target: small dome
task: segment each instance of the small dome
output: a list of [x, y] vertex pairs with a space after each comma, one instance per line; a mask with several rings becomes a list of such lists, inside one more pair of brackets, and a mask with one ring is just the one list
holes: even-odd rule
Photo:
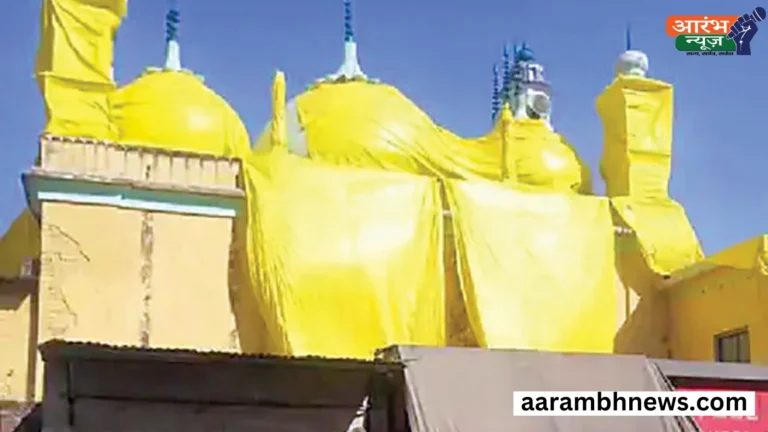
[[560, 135], [550, 130], [545, 124], [540, 121], [525, 119], [517, 119], [512, 128], [515, 144], [513, 148], [516, 155], [516, 172], [518, 181], [523, 184], [545, 188], [553, 191], [566, 192], [570, 191], [588, 194], [592, 192], [591, 175], [589, 168], [579, 157], [574, 148]]
[[623, 53], [619, 58], [616, 65], [616, 71], [618, 75], [623, 75], [643, 77], [647, 75], [649, 68], [649, 61], [647, 55], [641, 51], [629, 50]]
[[125, 144], [136, 145], [228, 157], [242, 157], [250, 151], [249, 140], [246, 128], [238, 115], [225, 100], [203, 84], [201, 78], [187, 71], [149, 70], [133, 82], [117, 90], [111, 97], [112, 117], [118, 131], [118, 141]]
[[516, 56], [516, 61], [521, 62], [531, 62], [535, 60], [533, 51], [530, 47], [523, 46], [518, 52]]

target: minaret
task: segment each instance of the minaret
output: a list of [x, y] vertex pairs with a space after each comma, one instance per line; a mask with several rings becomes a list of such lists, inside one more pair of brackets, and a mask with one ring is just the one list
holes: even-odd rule
[[164, 69], [171, 71], [181, 71], [180, 51], [180, 47], [178, 35], [178, 29], [180, 22], [180, 14], [178, 8], [178, 4], [177, 0], [172, 0], [168, 11], [166, 15], [166, 59]]
[[321, 82], [334, 81], [346, 81], [359, 80], [376, 82], [376, 80], [370, 80], [362, 70], [359, 64], [357, 54], [357, 46], [355, 41], [353, 25], [352, 4], [352, 0], [344, 0], [344, 58], [341, 66], [336, 73], [325, 77], [324, 79], [318, 80]]
[[535, 62], [534, 51], [524, 42], [519, 46], [515, 47], [514, 65], [512, 70], [511, 91], [512, 110], [515, 118], [523, 118], [540, 119], [550, 126], [551, 106], [551, 86], [545, 81], [543, 67]]
[[499, 69], [498, 64], [494, 64], [493, 69], [493, 82], [492, 105], [492, 123], [495, 123], [497, 117], [501, 108], [501, 84], [499, 74]]

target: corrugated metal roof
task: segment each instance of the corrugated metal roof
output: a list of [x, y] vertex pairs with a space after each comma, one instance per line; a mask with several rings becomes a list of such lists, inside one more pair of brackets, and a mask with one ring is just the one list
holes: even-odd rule
[[328, 367], [340, 369], [361, 368], [365, 369], [380, 368], [395, 370], [401, 370], [403, 366], [400, 362], [380, 360], [366, 360], [347, 358], [332, 358], [316, 356], [293, 357], [264, 354], [251, 354], [235, 352], [210, 351], [190, 349], [153, 347], [149, 348], [124, 345], [113, 345], [96, 342], [54, 340], [43, 343], [39, 348], [44, 360], [48, 361], [55, 358], [63, 358], [120, 361], [150, 361], [184, 363], [209, 363], [213, 362], [230, 363], [273, 363]]
[[660, 359], [653, 359], [653, 361], [666, 376], [677, 378], [710, 379], [723, 380], [758, 381], [768, 381], [768, 367], [753, 364], [739, 363], [710, 362], [688, 361]]

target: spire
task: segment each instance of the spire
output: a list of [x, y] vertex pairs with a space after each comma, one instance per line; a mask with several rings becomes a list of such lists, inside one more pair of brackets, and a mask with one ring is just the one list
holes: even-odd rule
[[501, 105], [501, 100], [500, 96], [501, 90], [501, 85], [499, 77], [499, 69], [498, 64], [494, 64], [493, 69], [493, 82], [492, 105], [492, 122], [495, 122], [499, 112]]
[[180, 49], [178, 33], [178, 29], [180, 22], [180, 14], [178, 8], [178, 0], [171, 0], [170, 6], [166, 16], [166, 56], [165, 69], [168, 70], [177, 71], [181, 70], [180, 53]]
[[344, 18], [345, 42], [354, 42], [354, 32], [352, 24], [352, 5], [351, 0], [344, 0]]
[[631, 28], [628, 23], [625, 30], [625, 50], [620, 56], [616, 64], [616, 74], [620, 76], [625, 76], [646, 77], [649, 69], [649, 61], [647, 55], [639, 50], [633, 49], [631, 37]]
[[501, 99], [502, 103], [509, 101], [509, 95], [512, 78], [512, 61], [509, 50], [509, 45], [505, 43], [503, 54], [503, 73], [501, 89]]
[[354, 35], [352, 7], [352, 0], [344, 0], [344, 57], [342, 65], [335, 74], [329, 75], [316, 81], [315, 83], [360, 80], [372, 82], [377, 82], [379, 80], [369, 79], [360, 67], [357, 56], [357, 47]]

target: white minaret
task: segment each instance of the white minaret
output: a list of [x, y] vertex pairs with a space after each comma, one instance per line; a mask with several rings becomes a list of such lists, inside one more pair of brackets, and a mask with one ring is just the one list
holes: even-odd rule
[[512, 103], [513, 114], [515, 118], [522, 118], [541, 119], [551, 130], [551, 88], [544, 78], [544, 67], [535, 62], [533, 51], [524, 43], [514, 49], [514, 63], [510, 88], [510, 99]]

